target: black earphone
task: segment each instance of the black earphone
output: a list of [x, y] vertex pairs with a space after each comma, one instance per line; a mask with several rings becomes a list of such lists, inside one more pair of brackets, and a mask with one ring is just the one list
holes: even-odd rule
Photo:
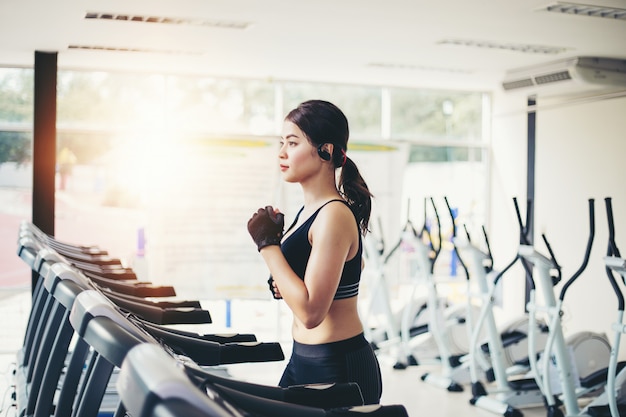
[[318, 154], [322, 160], [329, 161], [331, 160], [331, 154], [327, 151], [323, 149], [324, 144], [320, 144], [317, 149]]

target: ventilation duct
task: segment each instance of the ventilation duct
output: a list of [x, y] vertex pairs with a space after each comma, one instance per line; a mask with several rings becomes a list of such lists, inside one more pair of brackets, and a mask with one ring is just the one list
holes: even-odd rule
[[593, 57], [574, 57], [541, 65], [514, 70], [507, 72], [502, 83], [504, 90], [513, 92], [518, 91], [528, 93], [534, 93], [538, 95], [559, 95], [594, 90], [613, 90], [626, 89], [626, 59], [603, 58]]

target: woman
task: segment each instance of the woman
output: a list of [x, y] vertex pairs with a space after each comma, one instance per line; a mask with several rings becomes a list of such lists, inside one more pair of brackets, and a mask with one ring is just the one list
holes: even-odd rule
[[[365, 338], [357, 307], [358, 291], [362, 265], [362, 235], [367, 231], [371, 208], [371, 195], [355, 164], [346, 154], [349, 133], [348, 122], [341, 110], [331, 103], [319, 100], [313, 100], [302, 103], [285, 117], [280, 145], [279, 164], [284, 181], [301, 184], [305, 203], [293, 223], [283, 235], [284, 217], [278, 210], [268, 206], [258, 210], [248, 222], [248, 229], [271, 273], [270, 286], [275, 298], [283, 298], [293, 313], [292, 335], [294, 342], [292, 355], [279, 384], [284, 387], [298, 384], [340, 382], [355, 382], [359, 384], [366, 404], [377, 404], [380, 400], [382, 385], [379, 365], [374, 352]], [[335, 172], [341, 169], [338, 185]]]

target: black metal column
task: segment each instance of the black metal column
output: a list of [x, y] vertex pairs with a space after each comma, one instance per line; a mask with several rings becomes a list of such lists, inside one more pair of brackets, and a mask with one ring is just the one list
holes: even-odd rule
[[[534, 218], [535, 196], [535, 164], [536, 142], [536, 96], [529, 96], [527, 103], [528, 108], [527, 117], [527, 199], [531, 204], [527, 204], [527, 218], [528, 220], [526, 226], [528, 230], [527, 236], [528, 240], [528, 244], [532, 245], [534, 242]], [[531, 289], [526, 279], [525, 295], [526, 305], [530, 298], [530, 293]], [[528, 266], [532, 269], [532, 264]]]
[[[55, 174], [56, 152], [56, 101], [57, 79], [57, 53], [36, 51], [34, 63], [34, 114], [33, 137], [33, 176], [32, 199], [32, 222], [44, 232], [54, 236], [55, 200]], [[32, 280], [32, 288], [33, 290], [39, 274], [33, 273]]]
[[528, 98], [527, 134], [527, 200], [532, 202], [530, 209], [531, 212], [527, 215], [529, 220], [529, 231], [528, 236], [530, 245], [534, 242], [534, 228], [530, 226], [534, 225], [535, 175], [535, 163], [536, 141], [536, 98], [533, 96]]

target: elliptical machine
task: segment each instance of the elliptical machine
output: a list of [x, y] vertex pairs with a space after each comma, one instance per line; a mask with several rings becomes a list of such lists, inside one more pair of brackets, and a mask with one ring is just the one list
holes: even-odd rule
[[[427, 226], [427, 200], [424, 201], [424, 224], [418, 233], [410, 222], [403, 232], [401, 240], [390, 252], [388, 257], [392, 255], [399, 246], [403, 245], [413, 251], [417, 265], [412, 284], [409, 301], [403, 310], [400, 328], [402, 345], [395, 369], [403, 369], [408, 365], [419, 365], [420, 363], [413, 353], [417, 350], [413, 341], [418, 340], [417, 347], [421, 347], [419, 354], [424, 352], [424, 345], [429, 351], [428, 359], [436, 358], [436, 362], [440, 363], [442, 359], [440, 343], [444, 343], [447, 357], [454, 367], [459, 366], [462, 358], [466, 355], [469, 349], [469, 338], [472, 312], [467, 308], [460, 305], [450, 305], [445, 298], [440, 295], [433, 280], [434, 265], [441, 250], [442, 241], [440, 220], [434, 200], [429, 198], [436, 218], [438, 234], [437, 239], [433, 239], [432, 232]], [[436, 329], [432, 333], [433, 317], [432, 307], [435, 295], [439, 301], [435, 304], [440, 311], [434, 313], [438, 323], [444, 322], [444, 330]], [[416, 297], [417, 288], [425, 284], [427, 288], [427, 296], [420, 298]], [[419, 355], [422, 364], [427, 362]], [[427, 237], [428, 243], [423, 240]]]
[[443, 310], [437, 288], [437, 284], [434, 274], [434, 266], [441, 249], [441, 223], [434, 200], [430, 198], [437, 222], [438, 236], [438, 243], [433, 255], [429, 256], [431, 249], [425, 245], [418, 246], [420, 250], [417, 257], [420, 269], [425, 277], [428, 290], [428, 297], [429, 331], [436, 343], [441, 361], [442, 372], [438, 374], [430, 372], [423, 374], [421, 378], [424, 382], [446, 389], [451, 392], [463, 392], [463, 384], [470, 382], [469, 367], [460, 360], [466, 354], [458, 355], [453, 355], [450, 350], [450, 336], [449, 327], [440, 325], [444, 322]]
[[[360, 315], [365, 324], [364, 329], [365, 336], [374, 350], [378, 351], [398, 344], [400, 340], [398, 326], [392, 310], [388, 285], [385, 273], [386, 260], [384, 257], [385, 246], [381, 231], [381, 237], [377, 239], [370, 232], [364, 239], [364, 256], [367, 258], [366, 269], [371, 277], [369, 282], [370, 290], [370, 294], [369, 301], [366, 308], [361, 308]], [[370, 324], [377, 301], [383, 309], [383, 318], [382, 323], [377, 323], [375, 327]]]
[[[486, 251], [481, 250], [472, 240], [469, 232], [465, 226], [466, 240], [454, 239], [455, 249], [470, 259], [471, 279], [477, 286], [479, 293], [473, 298], [479, 298], [481, 309], [473, 327], [468, 358], [471, 379], [472, 395], [470, 404], [488, 411], [508, 417], [519, 417], [523, 415], [518, 408], [543, 404], [543, 395], [532, 378], [518, 378], [512, 381], [509, 376], [521, 374], [528, 370], [524, 360], [528, 351], [529, 319], [527, 315], [513, 322], [503, 333], [498, 329], [495, 318], [494, 309], [498, 284], [503, 275], [520, 259], [518, 255], [500, 274], [493, 269], [493, 259], [486, 230], [483, 225], [482, 229]], [[536, 331], [531, 332], [534, 344], [538, 338], [541, 343], [545, 343], [547, 327], [541, 323]], [[479, 368], [486, 369], [484, 361], [489, 363], [490, 367], [487, 371], [487, 381], [495, 383], [488, 391], [479, 375]], [[527, 242], [527, 228], [520, 221], [520, 242]], [[481, 344], [485, 331], [487, 343]]]
[[[375, 297], [382, 309], [383, 320], [377, 327], [366, 326], [366, 336], [376, 351], [396, 349], [396, 361], [392, 368], [402, 370], [410, 366], [441, 364], [440, 349], [430, 331], [431, 314], [429, 308], [433, 295], [418, 295], [418, 290], [426, 286], [432, 290], [437, 290], [430, 287], [429, 277], [441, 249], [441, 234], [437, 237], [433, 236], [428, 224], [427, 209], [429, 201], [432, 205], [439, 224], [436, 206], [432, 198], [424, 200], [424, 223], [418, 231], [407, 215], [407, 221], [396, 244], [386, 254], [384, 240], [372, 238], [372, 233], [368, 234], [367, 251], [368, 267], [372, 275], [372, 295], [367, 309], [362, 310], [362, 317], [368, 322], [373, 314]], [[445, 330], [438, 330], [447, 334], [447, 350], [453, 363], [458, 363], [459, 359], [467, 353], [469, 346], [465, 309], [460, 306], [449, 305], [445, 298], [437, 294], [440, 309], [438, 323], [444, 323]], [[410, 280], [410, 287], [405, 303], [399, 311], [392, 312], [386, 272], [386, 268], [391, 259], [399, 255], [405, 255], [409, 264], [405, 269]]]
[[[563, 417], [562, 404], [568, 416], [577, 416], [582, 415], [578, 402], [579, 398], [589, 395], [596, 395], [602, 388], [606, 379], [606, 369], [608, 365], [611, 347], [606, 336], [588, 332], [584, 332], [565, 338], [561, 324], [562, 314], [562, 307], [566, 292], [585, 269], [588, 262], [595, 233], [594, 220], [594, 199], [589, 199], [589, 225], [590, 231], [584, 258], [581, 266], [563, 286], [557, 301], [554, 287], [561, 279], [561, 268], [556, 259], [545, 234], [541, 236], [549, 253], [549, 258], [539, 253], [530, 245], [521, 245], [518, 252], [519, 256], [534, 266], [538, 273], [537, 278], [543, 299], [542, 305], [536, 302], [535, 287], [531, 289], [527, 306], [531, 321], [535, 319], [540, 312], [546, 315], [549, 329], [549, 336], [539, 362], [533, 346], [529, 344], [529, 356], [535, 381], [543, 393], [549, 417]], [[551, 370], [552, 363], [558, 374], [558, 383], [553, 386], [553, 380], [557, 380]], [[519, 208], [515, 200], [516, 210], [520, 219]], [[576, 354], [579, 349], [583, 353], [580, 357]], [[558, 388], [561, 392], [555, 392]]]
[[626, 260], [622, 258], [615, 242], [615, 231], [612, 204], [611, 198], [607, 197], [605, 203], [609, 231], [607, 254], [604, 258], [606, 273], [618, 302], [618, 309], [615, 321], [612, 325], [614, 337], [606, 379], [606, 386], [604, 392], [587, 405], [583, 411], [584, 414], [594, 417], [618, 417], [626, 415], [626, 375], [625, 362], [620, 362], [618, 358], [622, 334], [626, 333], [626, 325], [623, 320], [625, 303], [623, 293], [614, 274], [622, 275], [622, 284], [626, 285]]

